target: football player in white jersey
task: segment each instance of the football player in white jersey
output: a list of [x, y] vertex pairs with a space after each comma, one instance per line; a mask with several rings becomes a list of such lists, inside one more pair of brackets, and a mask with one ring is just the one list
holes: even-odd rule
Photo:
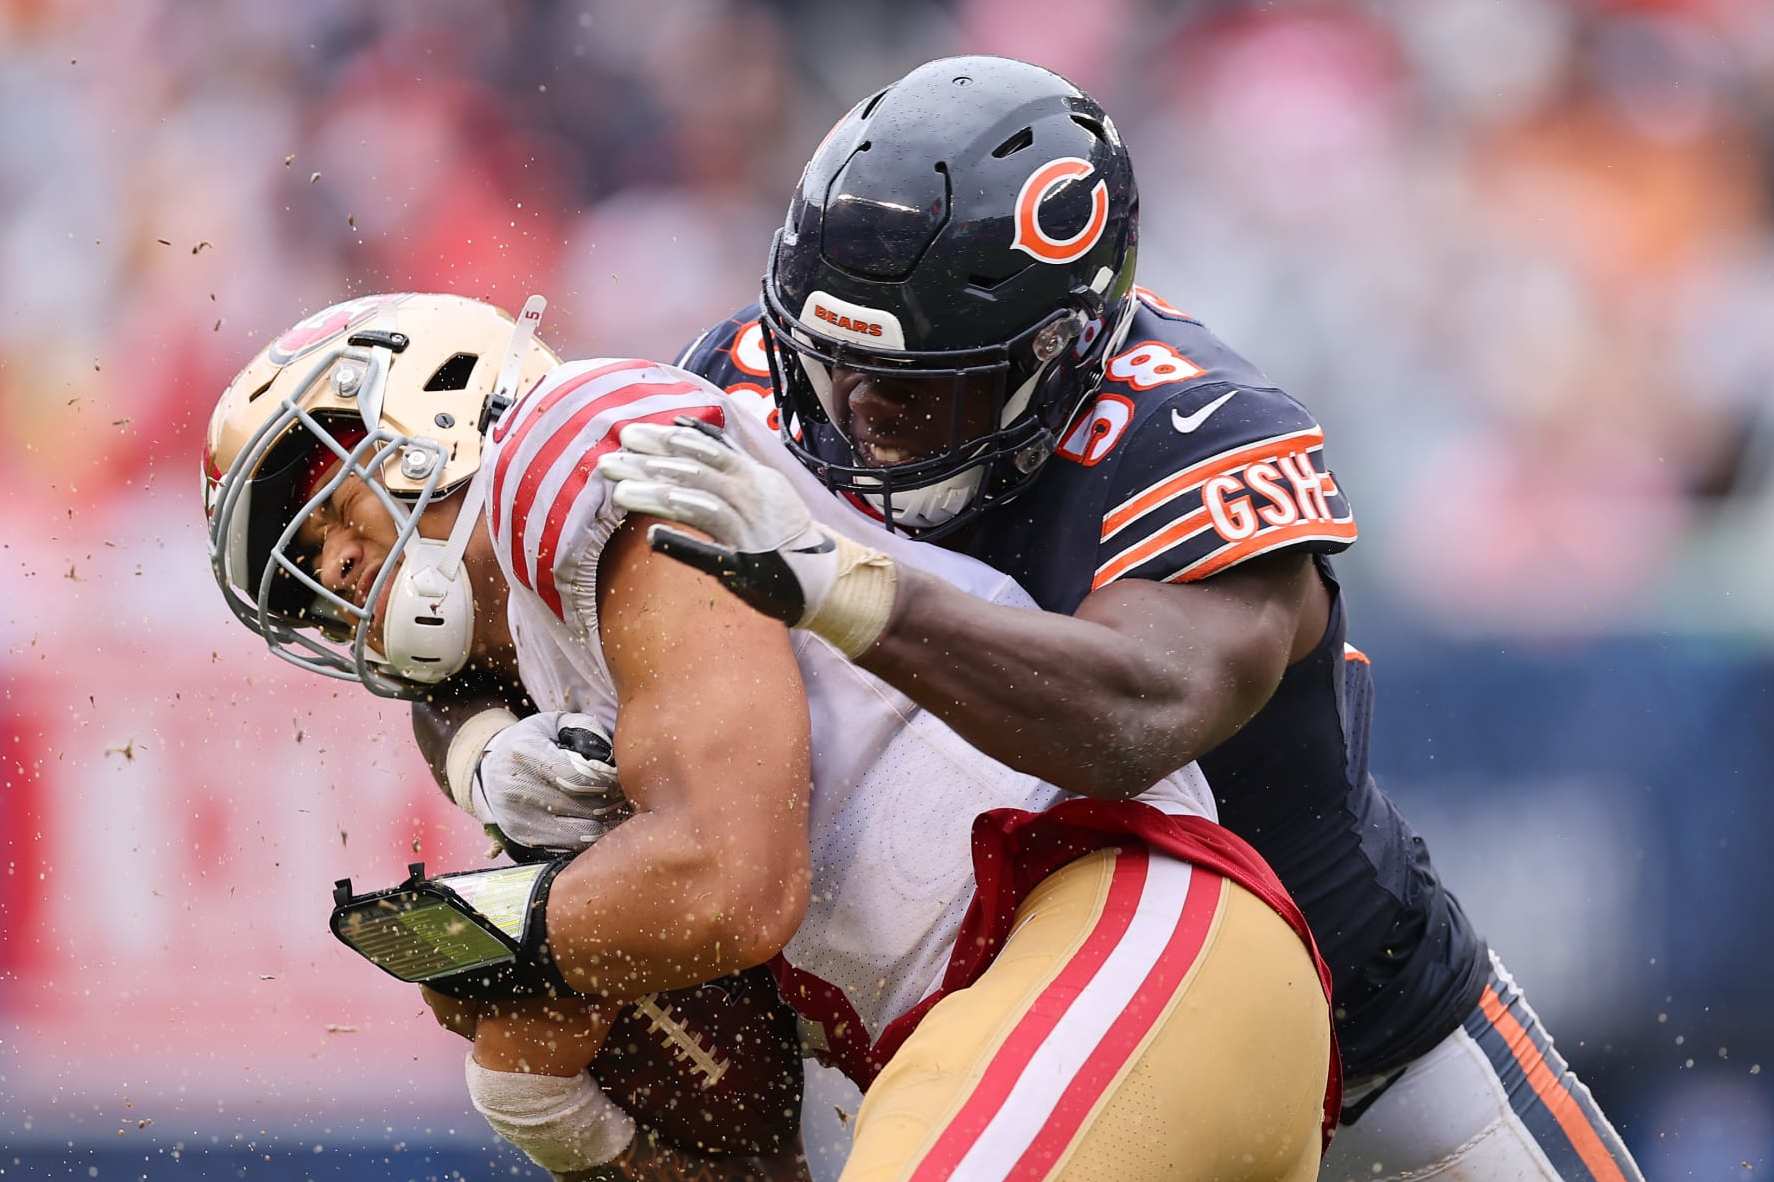
[[[620, 1002], [770, 962], [784, 996], [816, 1029], [815, 1046], [866, 1090], [844, 1178], [1242, 1179], [1299, 1182], [1314, 1177], [1337, 1089], [1324, 974], [1298, 911], [1255, 852], [1214, 823], [1212, 797], [1193, 764], [1121, 803], [1074, 798], [980, 755], [938, 719], [846, 660], [871, 592], [851, 530], [908, 564], [992, 603], [1028, 605], [1015, 582], [972, 560], [898, 537], [884, 541], [845, 505], [819, 496], [773, 432], [693, 374], [647, 361], [602, 359], [561, 365], [529, 335], [539, 310], [527, 306], [516, 330], [498, 310], [450, 296], [370, 296], [323, 312], [277, 339], [232, 382], [212, 418], [204, 459], [214, 572], [236, 614], [289, 660], [390, 696], [417, 696], [469, 665], [514, 674], [544, 712], [575, 712], [610, 735], [632, 817], [606, 830], [555, 879], [546, 909], [547, 946], [572, 1001], [573, 1035], [537, 1035], [532, 1013], [481, 1022], [467, 1072], [475, 1104], [500, 1132], [556, 1173], [648, 1178], [651, 1152], [583, 1071]], [[599, 467], [624, 432], [656, 432], [683, 447], [736, 448], [806, 491], [847, 592], [793, 633], [718, 591], [712, 580], [654, 552]], [[447, 779], [456, 802], [492, 821], [476, 782], [527, 726], [506, 715], [465, 725], [452, 740]], [[697, 424], [724, 428], [727, 444], [699, 435]]]

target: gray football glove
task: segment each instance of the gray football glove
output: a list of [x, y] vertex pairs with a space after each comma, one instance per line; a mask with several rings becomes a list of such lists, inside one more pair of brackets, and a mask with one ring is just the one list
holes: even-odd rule
[[536, 849], [568, 852], [582, 850], [632, 814], [632, 806], [620, 789], [609, 737], [595, 719], [584, 714], [550, 711], [525, 717], [496, 734], [487, 745], [475, 770], [469, 809], [484, 824], [494, 826], [507, 841]]
[[676, 521], [708, 533], [712, 543], [665, 526], [652, 526], [647, 539], [654, 550], [711, 575], [759, 612], [822, 636], [847, 656], [858, 657], [876, 641], [888, 621], [897, 584], [894, 560], [816, 522], [786, 476], [733, 448], [719, 429], [686, 417], [673, 425], [634, 423], [620, 431], [621, 448], [600, 458], [597, 471], [615, 484], [614, 501], [624, 509]]

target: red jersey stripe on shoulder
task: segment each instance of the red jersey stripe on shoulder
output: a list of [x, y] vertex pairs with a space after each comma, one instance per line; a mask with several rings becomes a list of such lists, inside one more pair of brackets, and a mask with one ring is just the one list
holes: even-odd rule
[[1206, 578], [1242, 561], [1300, 541], [1327, 541], [1351, 543], [1357, 539], [1358, 532], [1354, 518], [1329, 521], [1313, 520], [1265, 530], [1245, 540], [1224, 546], [1165, 578], [1164, 582], [1191, 582]]
[[516, 432], [506, 439], [496, 439], [501, 445], [495, 468], [491, 497], [493, 509], [491, 524], [494, 534], [500, 529], [504, 486], [511, 463], [535, 424], [554, 406], [573, 392], [590, 382], [613, 373], [648, 368], [656, 363], [640, 359], [625, 359], [592, 369], [564, 380], [544, 397], [523, 419], [521, 425], [516, 423], [524, 402], [509, 409], [501, 426], [516, 425]]
[[525, 402], [547, 381], [548, 373], [544, 373], [509, 407], [494, 426], [492, 436], [495, 443], [501, 442], [513, 427]]
[[[513, 568], [528, 587], [524, 551], [536, 495], [551, 469], [590, 422], [643, 399], [661, 395], [678, 395], [701, 392], [702, 386], [689, 382], [656, 383], [631, 381], [589, 401], [556, 427], [525, 467], [513, 494], [510, 527], [510, 553]], [[615, 445], [613, 437], [617, 424], [628, 420], [610, 422], [599, 442], [599, 447], [608, 440], [611, 451]], [[539, 560], [536, 578], [541, 579], [543, 567]]]
[[1239, 467], [1276, 456], [1285, 451], [1309, 451], [1324, 445], [1321, 428], [1313, 427], [1275, 436], [1226, 450], [1163, 478], [1125, 500], [1105, 516], [1100, 537], [1105, 540], [1147, 513], [1214, 476]]
[[[557, 493], [547, 513], [538, 547], [536, 593], [556, 616], [564, 620], [564, 610], [554, 578], [553, 567], [564, 525], [573, 505], [595, 469], [598, 458], [616, 448], [620, 444], [613, 427], [599, 443], [581, 456]], [[669, 409], [624, 420], [622, 426], [637, 423], [670, 424], [680, 417], [693, 418], [717, 427], [726, 427], [725, 413], [721, 406], [711, 403], [700, 406]], [[662, 387], [651, 387], [649, 393], [676, 392]], [[700, 388], [685, 383], [679, 385], [688, 391]], [[521, 556], [521, 550], [516, 550], [513, 556]]]

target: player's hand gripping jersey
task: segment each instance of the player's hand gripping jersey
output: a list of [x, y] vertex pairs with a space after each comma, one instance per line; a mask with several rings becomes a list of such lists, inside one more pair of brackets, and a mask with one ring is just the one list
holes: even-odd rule
[[[813, 742], [811, 903], [805, 921], [785, 950], [780, 974], [796, 983], [796, 1008], [817, 1012], [832, 1060], [863, 1084], [872, 1072], [868, 1050], [885, 1028], [939, 986], [974, 889], [970, 820], [998, 807], [1040, 813], [1061, 798], [1059, 790], [983, 757], [942, 723], [808, 633], [792, 633], [811, 710]], [[600, 359], [563, 365], [523, 398], [493, 431], [488, 523], [511, 589], [509, 616], [525, 687], [540, 708], [583, 711], [615, 727], [618, 699], [602, 653], [595, 613], [598, 556], [625, 516], [594, 469], [599, 456], [615, 448], [621, 426], [687, 416], [724, 427], [732, 443], [793, 479], [822, 523], [891, 547], [895, 556], [994, 603], [1031, 605], [1013, 579], [962, 556], [895, 538], [881, 539], [871, 522], [823, 493], [762, 419], [683, 371], [642, 361]], [[1214, 818], [1214, 807], [1199, 770], [1192, 765], [1165, 779], [1140, 799], [1166, 813]]]

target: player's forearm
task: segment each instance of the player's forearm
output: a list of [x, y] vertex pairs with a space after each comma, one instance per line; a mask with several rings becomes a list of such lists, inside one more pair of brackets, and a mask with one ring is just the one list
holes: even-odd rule
[[438, 787], [449, 797], [448, 758], [452, 740], [463, 724], [476, 715], [487, 711], [505, 708], [503, 700], [492, 694], [474, 700], [440, 701], [419, 700], [412, 703], [412, 722], [415, 741]]
[[1155, 650], [1102, 624], [1062, 615], [989, 603], [902, 564], [892, 617], [881, 638], [857, 662], [942, 718], [973, 745], [1004, 764], [1074, 792], [1113, 800], [1132, 797], [1195, 757], [1209, 728], [1175, 653]]
[[682, 814], [641, 812], [617, 827], [562, 871], [552, 885], [547, 912], [549, 946], [566, 980], [574, 989], [621, 999], [698, 984], [762, 963], [781, 949], [798, 923], [800, 911], [792, 908], [792, 923], [782, 903], [795, 895], [794, 885], [765, 880], [747, 873], [754, 853], [729, 842]]
[[621, 999], [707, 981], [766, 961], [785, 945], [804, 915], [810, 879], [807, 821], [810, 773], [809, 717], [787, 632], [726, 596], [706, 580], [645, 549], [644, 523], [631, 520], [614, 535], [600, 562], [597, 610], [600, 642], [621, 704], [613, 744], [624, 790], [639, 811], [567, 867], [554, 881], [548, 906], [548, 941], [571, 986]]

